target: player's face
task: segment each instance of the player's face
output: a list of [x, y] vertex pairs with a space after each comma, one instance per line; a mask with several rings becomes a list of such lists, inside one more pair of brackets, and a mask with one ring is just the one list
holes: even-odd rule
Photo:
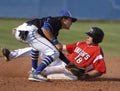
[[93, 42], [93, 38], [88, 35], [87, 36], [86, 43], [89, 45], [93, 45], [94, 43]]
[[72, 24], [72, 19], [70, 18], [66, 18], [68, 19], [63, 19], [62, 22], [62, 28], [65, 29], [70, 29], [70, 28]]

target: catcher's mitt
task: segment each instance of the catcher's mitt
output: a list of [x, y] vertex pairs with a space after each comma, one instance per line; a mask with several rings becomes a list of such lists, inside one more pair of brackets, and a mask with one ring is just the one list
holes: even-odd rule
[[71, 71], [74, 75], [78, 77], [78, 78], [84, 75], [85, 71], [85, 69], [77, 66], [71, 63], [67, 65], [66, 68], [67, 70]]

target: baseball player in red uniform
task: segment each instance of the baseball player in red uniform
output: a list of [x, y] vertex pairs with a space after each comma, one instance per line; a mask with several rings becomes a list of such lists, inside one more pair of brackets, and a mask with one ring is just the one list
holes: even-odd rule
[[[101, 47], [98, 45], [101, 41], [102, 43], [102, 41], [104, 37], [104, 33], [100, 28], [96, 27], [92, 27], [87, 33], [86, 31], [87, 36], [87, 40], [85, 41], [79, 42], [72, 44], [67, 44], [63, 46], [63, 50], [65, 50], [69, 53], [65, 56], [69, 59], [69, 61], [72, 63], [78, 66], [79, 67], [85, 68], [85, 72], [84, 75], [83, 75], [78, 79], [83, 79], [81, 80], [85, 79], [94, 78], [100, 76], [104, 73], [106, 72], [106, 66], [104, 60], [103, 52]], [[51, 77], [52, 78], [55, 78], [53, 77], [52, 76], [51, 74]]]
[[[88, 32], [86, 32], [87, 37], [86, 41], [77, 42], [77, 43], [63, 45], [63, 51], [67, 51], [68, 53], [66, 56], [70, 62], [78, 66], [79, 67], [85, 68], [85, 72], [83, 76], [79, 79], [86, 79], [98, 77], [105, 73], [106, 71], [106, 66], [104, 60], [103, 52], [101, 47], [98, 44], [102, 41], [104, 37], [104, 33], [100, 28], [96, 27], [91, 27]], [[75, 80], [80, 78], [74, 75], [64, 67], [67, 65], [62, 61], [59, 59], [55, 59], [57, 60], [50, 64], [50, 66], [44, 69], [43, 74], [48, 76], [48, 78], [53, 79], [70, 79]], [[4, 55], [7, 51], [9, 54], [9, 56], [6, 57], [9, 57], [11, 55], [14, 55], [21, 51], [21, 54], [17, 57], [24, 56], [29, 56], [31, 48], [24, 48], [26, 49], [21, 49], [13, 51], [10, 52], [8, 49], [4, 49]], [[26, 55], [21, 55], [23, 54], [28, 54]]]
[[103, 54], [102, 49], [99, 45], [98, 47], [98, 43], [102, 42], [104, 35], [103, 31], [99, 28], [97, 27], [93, 27], [86, 33], [87, 35], [87, 40], [84, 42], [78, 42], [74, 44], [70, 44], [66, 45], [66, 49], [68, 52], [67, 57], [70, 61], [71, 62], [76, 65], [80, 67], [81, 67], [85, 68], [87, 72], [85, 74], [83, 78], [86, 78], [95, 77], [99, 75], [103, 75], [101, 74], [106, 72], [105, 61], [104, 63], [104, 58]]

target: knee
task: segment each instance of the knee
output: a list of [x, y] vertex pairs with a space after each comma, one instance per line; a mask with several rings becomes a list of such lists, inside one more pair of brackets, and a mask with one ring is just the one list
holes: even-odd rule
[[58, 51], [54, 52], [54, 54], [52, 56], [52, 57], [55, 61], [58, 57], [59, 58], [60, 55], [59, 51]]

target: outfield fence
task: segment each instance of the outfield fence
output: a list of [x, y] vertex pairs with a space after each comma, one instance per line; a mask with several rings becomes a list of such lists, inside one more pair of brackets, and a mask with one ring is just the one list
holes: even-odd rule
[[99, 19], [118, 20], [120, 20], [120, 0], [1, 0], [0, 5], [0, 17], [9, 18], [29, 18], [40, 17], [47, 16], [52, 15], [50, 16], [55, 16], [58, 11], [62, 9], [65, 9], [70, 10], [73, 15], [74, 16], [80, 19], [84, 19], [82, 20], [88, 19], [92, 20]]

